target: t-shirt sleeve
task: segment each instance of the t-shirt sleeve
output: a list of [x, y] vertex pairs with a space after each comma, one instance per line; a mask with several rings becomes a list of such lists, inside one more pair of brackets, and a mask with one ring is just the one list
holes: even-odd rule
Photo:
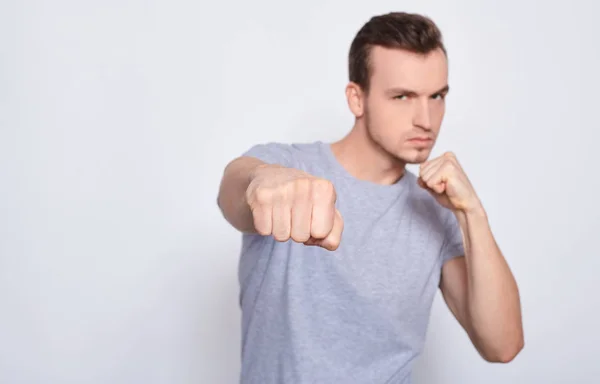
[[296, 168], [296, 162], [294, 156], [293, 146], [289, 144], [271, 142], [267, 143], [257, 144], [245, 151], [242, 155], [256, 158], [268, 164], [277, 164], [285, 167]]
[[441, 256], [442, 256], [442, 264], [451, 259], [459, 256], [463, 256], [465, 253], [462, 233], [458, 221], [453, 213], [450, 212], [447, 217], [445, 229], [445, 238]]

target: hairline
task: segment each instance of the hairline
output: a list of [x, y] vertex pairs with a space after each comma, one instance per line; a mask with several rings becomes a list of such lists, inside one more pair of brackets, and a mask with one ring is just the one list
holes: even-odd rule
[[370, 89], [371, 83], [371, 79], [374, 72], [372, 65], [372, 50], [376, 47], [384, 48], [385, 49], [402, 51], [415, 54], [422, 56], [426, 56], [438, 50], [441, 50], [447, 60], [448, 58], [447, 52], [445, 47], [441, 44], [425, 52], [404, 47], [374, 43], [370, 43], [365, 45], [364, 49], [365, 53], [365, 62], [366, 66], [367, 74], [364, 87], [359, 84], [357, 84], [367, 96]]

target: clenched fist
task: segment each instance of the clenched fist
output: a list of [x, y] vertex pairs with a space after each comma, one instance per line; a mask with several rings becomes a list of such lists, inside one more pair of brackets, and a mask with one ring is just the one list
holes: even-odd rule
[[454, 154], [450, 152], [446, 152], [445, 154], [421, 164], [419, 174], [418, 182], [420, 186], [429, 191], [440, 204], [445, 207], [454, 211], [460, 211], [467, 212], [481, 207], [481, 204], [466, 174]]
[[333, 184], [327, 180], [315, 177], [305, 172], [294, 169], [271, 165], [263, 165], [256, 168], [246, 192], [246, 200], [252, 213], [255, 228], [258, 233], [265, 236], [271, 235], [278, 241], [284, 242], [290, 239], [296, 242], [308, 245], [317, 245], [332, 251], [338, 248], [343, 230], [343, 222], [340, 212], [335, 208], [336, 194]]

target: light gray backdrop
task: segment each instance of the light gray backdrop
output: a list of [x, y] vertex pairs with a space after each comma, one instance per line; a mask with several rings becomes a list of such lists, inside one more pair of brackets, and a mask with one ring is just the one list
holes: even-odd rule
[[344, 98], [347, 49], [356, 31], [371, 15], [396, 10], [418, 11], [431, 16], [443, 30], [450, 56], [451, 84], [447, 116], [435, 154], [455, 150], [486, 205], [496, 236], [520, 284], [527, 346], [515, 361], [507, 366], [486, 364], [477, 354], [438, 296], [433, 310], [427, 344], [416, 373], [417, 383], [596, 383], [600, 374], [600, 325], [598, 232], [600, 227], [598, 154], [600, 85], [599, 5], [592, 1], [326, 1], [97, 1], [1, 1], [0, 6], [0, 383], [235, 383], [238, 377], [240, 340], [237, 275], [239, 236], [220, 216], [215, 199], [224, 164], [255, 142], [333, 140], [345, 134], [353, 123]]

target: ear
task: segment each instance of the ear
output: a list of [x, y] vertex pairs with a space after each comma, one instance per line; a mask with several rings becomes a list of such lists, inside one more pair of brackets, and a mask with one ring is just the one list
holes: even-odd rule
[[356, 118], [362, 117], [364, 113], [365, 96], [360, 86], [356, 83], [350, 82], [346, 88], [346, 96], [349, 108]]

